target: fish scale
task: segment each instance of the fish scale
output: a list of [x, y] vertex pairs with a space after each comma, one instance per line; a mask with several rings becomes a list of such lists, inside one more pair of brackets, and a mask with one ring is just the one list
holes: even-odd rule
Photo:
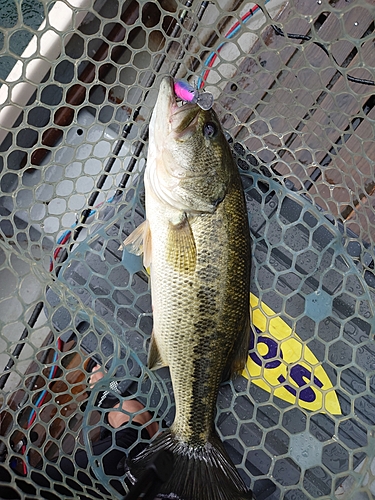
[[[213, 218], [225, 219], [228, 212], [227, 205], [233, 206], [232, 200], [228, 199], [212, 216], [201, 219], [197, 218], [191, 222], [192, 229], [197, 248], [197, 264], [194, 272], [186, 276], [176, 272], [168, 264], [167, 250], [164, 238], [158, 239], [155, 250], [159, 256], [152, 265], [151, 278], [154, 292], [153, 303], [160, 302], [160, 308], [166, 311], [159, 318], [154, 332], [157, 342], [164, 347], [160, 349], [167, 354], [166, 362], [170, 367], [176, 402], [176, 414], [174, 429], [179, 428], [187, 415], [195, 414], [188, 433], [194, 434], [198, 422], [206, 429], [206, 433], [211, 430], [212, 423], [220, 377], [213, 377], [213, 373], [222, 373], [226, 365], [228, 356], [234, 341], [233, 332], [237, 333], [241, 327], [241, 318], [246, 310], [247, 294], [245, 289], [238, 291], [238, 283], [244, 272], [243, 266], [237, 264], [237, 252], [241, 253], [245, 247], [245, 240], [241, 245], [238, 236], [232, 241], [227, 240], [228, 251], [224, 242], [228, 235], [227, 224], [222, 224], [220, 229], [211, 223]], [[210, 389], [210, 395], [205, 394], [206, 401], [200, 401], [197, 396], [200, 390], [195, 389], [206, 382], [201, 373], [205, 373]], [[233, 265], [223, 263], [230, 253], [234, 260]], [[190, 373], [188, 359], [194, 360], [194, 371]], [[222, 272], [207, 273], [207, 269], [223, 269]], [[205, 360], [211, 371], [204, 370], [202, 365]], [[242, 199], [238, 199], [239, 205], [235, 210], [241, 209]], [[176, 387], [181, 388], [176, 395]], [[211, 248], [216, 244], [219, 248]], [[230, 244], [234, 247], [230, 252]], [[201, 247], [207, 251], [201, 252]]]
[[242, 372], [247, 358], [250, 331], [249, 322], [250, 239], [246, 207], [239, 173], [215, 113], [190, 104], [177, 108], [173, 92], [173, 81], [167, 78], [162, 81], [157, 101], [150, 124], [149, 149], [145, 176], [146, 221], [124, 242], [138, 252], [142, 249], [146, 266], [150, 268], [151, 290], [154, 323], [148, 362], [151, 369], [169, 365], [174, 394], [176, 410], [174, 422], [169, 430], [164, 432], [142, 453], [131, 462], [130, 469], [137, 478], [157, 450], [168, 449], [174, 454], [175, 469], [171, 479], [163, 486], [163, 492], [176, 494], [184, 500], [244, 500], [251, 497], [218, 437], [214, 425], [214, 417], [219, 386], [223, 380]]

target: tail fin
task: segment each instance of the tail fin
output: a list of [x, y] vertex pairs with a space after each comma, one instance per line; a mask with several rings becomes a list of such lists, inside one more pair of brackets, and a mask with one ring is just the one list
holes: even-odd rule
[[196, 447], [191, 447], [177, 439], [169, 429], [160, 435], [148, 448], [144, 450], [128, 464], [132, 475], [138, 478], [148, 464], [152, 455], [160, 450], [168, 450], [173, 453], [174, 461], [174, 468], [172, 476], [162, 487], [160, 493], [168, 494], [173, 493], [183, 500], [248, 500], [252, 499], [252, 493], [246, 487], [237, 471], [228, 456], [221, 442], [217, 436], [213, 436], [204, 446]]

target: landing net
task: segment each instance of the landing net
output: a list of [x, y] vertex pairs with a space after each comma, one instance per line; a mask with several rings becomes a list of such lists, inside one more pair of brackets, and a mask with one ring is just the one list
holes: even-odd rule
[[[243, 180], [252, 238], [251, 302], [253, 331], [247, 366], [242, 376], [221, 386], [216, 422], [221, 439], [247, 485], [262, 499], [308, 500], [312, 498], [369, 500], [375, 496], [375, 444], [374, 243], [375, 237], [374, 180], [375, 66], [374, 33], [375, 5], [373, 0], [269, 0], [260, 4], [231, 0], [213, 2], [162, 0], [157, 2], [105, 0], [0, 0], [0, 326], [0, 496], [5, 499], [122, 498], [129, 488], [115, 472], [106, 468], [106, 454], [119, 448], [107, 417], [112, 409], [99, 404], [107, 390], [115, 403], [137, 399], [162, 429], [173, 422], [174, 402], [168, 369], [150, 373], [146, 366], [148, 343], [152, 328], [152, 314], [147, 273], [139, 259], [121, 247], [121, 242], [144, 218], [143, 172], [147, 155], [147, 128], [162, 75], [170, 74], [214, 95], [214, 106], [228, 135]], [[149, 442], [132, 417], [129, 424], [139, 437], [125, 452], [126, 456], [140, 442]], [[87, 383], [94, 364], [102, 366], [103, 378], [92, 388]], [[96, 444], [106, 434], [110, 447], [99, 453]], [[77, 460], [81, 450], [87, 450], [87, 462]]]

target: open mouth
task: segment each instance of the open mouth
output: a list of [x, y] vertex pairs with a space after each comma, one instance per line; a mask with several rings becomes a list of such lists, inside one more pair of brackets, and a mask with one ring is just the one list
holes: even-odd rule
[[194, 124], [199, 114], [200, 109], [198, 105], [193, 103], [189, 103], [178, 98], [176, 98], [173, 88], [173, 80], [170, 88], [171, 96], [170, 121], [173, 130], [178, 133], [185, 131], [188, 127]]
[[174, 80], [170, 77], [166, 77], [162, 80], [159, 92], [159, 97], [156, 106], [157, 110], [154, 116], [155, 123], [163, 123], [166, 118], [169, 123], [169, 130], [174, 132], [180, 134], [190, 127], [194, 126], [196, 120], [199, 115], [200, 107], [193, 103], [187, 103], [175, 96], [174, 87]]
[[163, 80], [163, 84], [167, 86], [169, 90], [167, 90], [170, 107], [170, 116], [175, 115], [181, 112], [183, 113], [190, 109], [194, 109], [198, 108], [199, 109], [195, 103], [190, 103], [182, 99], [175, 94], [174, 89], [174, 81], [171, 77], [167, 77]]

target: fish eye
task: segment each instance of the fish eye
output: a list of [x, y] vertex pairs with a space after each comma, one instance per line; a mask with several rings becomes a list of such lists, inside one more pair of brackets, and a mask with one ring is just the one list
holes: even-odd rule
[[206, 138], [212, 138], [216, 136], [218, 132], [218, 128], [216, 124], [212, 122], [206, 122], [203, 126], [203, 133]]

